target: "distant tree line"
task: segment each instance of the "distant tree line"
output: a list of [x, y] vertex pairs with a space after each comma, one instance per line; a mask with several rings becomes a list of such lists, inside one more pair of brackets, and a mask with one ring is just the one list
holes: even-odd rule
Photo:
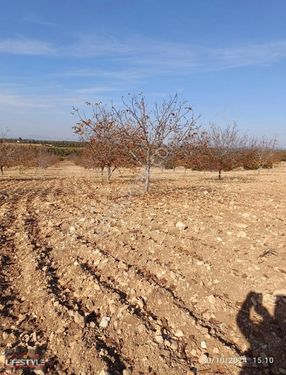
[[82, 143], [80, 141], [76, 141], [56, 140], [46, 140], [30, 139], [20, 138], [22, 137], [16, 138], [9, 138], [6, 136], [1, 138], [5, 138], [5, 142], [8, 143], [13, 143], [37, 145], [43, 145], [47, 147], [63, 147], [67, 148], [69, 147], [74, 148], [78, 148], [82, 147]]

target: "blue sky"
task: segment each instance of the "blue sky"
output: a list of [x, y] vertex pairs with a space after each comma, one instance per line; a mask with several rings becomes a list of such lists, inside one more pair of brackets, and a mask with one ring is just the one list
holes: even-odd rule
[[0, 0], [0, 130], [9, 129], [9, 136], [62, 139], [73, 139], [72, 126], [75, 120], [70, 114], [72, 106], [82, 107], [84, 102], [97, 100], [119, 102], [122, 95], [144, 91], [149, 101], [159, 101], [164, 97], [176, 92], [183, 98], [189, 100], [197, 115], [201, 114], [201, 124], [207, 124], [211, 121], [223, 126], [235, 120], [241, 129], [255, 135], [278, 136], [281, 145], [286, 146], [286, 1], [282, 0], [177, 0], [81, 0]]

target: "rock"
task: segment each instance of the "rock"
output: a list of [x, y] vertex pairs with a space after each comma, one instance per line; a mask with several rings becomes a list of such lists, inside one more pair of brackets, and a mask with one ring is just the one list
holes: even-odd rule
[[197, 351], [194, 349], [192, 349], [190, 353], [192, 356], [196, 357], [197, 355]]
[[131, 372], [129, 370], [125, 369], [124, 368], [122, 375], [131, 375]]
[[80, 313], [74, 312], [73, 315], [75, 323], [79, 324], [80, 326], [84, 326], [84, 317], [79, 314]]
[[26, 319], [26, 315], [22, 314], [19, 314], [17, 324], [19, 324], [25, 320]]
[[37, 375], [44, 375], [44, 371], [39, 369], [36, 369], [32, 371]]
[[181, 222], [177, 222], [176, 224], [176, 228], [180, 229], [181, 230], [186, 230], [188, 227], [185, 223]]
[[207, 349], [207, 345], [205, 341], [201, 341], [201, 348], [203, 349]]
[[202, 353], [198, 359], [198, 361], [200, 364], [204, 364], [208, 363], [208, 359], [207, 355], [203, 354]]
[[177, 342], [173, 341], [171, 345], [171, 348], [176, 351], [177, 349], [178, 351], [178, 346]]
[[216, 302], [216, 300], [214, 296], [213, 295], [209, 295], [211, 296], [207, 296], [209, 297], [207, 298], [209, 303], [211, 304], [215, 304]]
[[219, 354], [219, 349], [218, 348], [214, 348], [213, 350], [213, 354]]
[[244, 231], [240, 231], [237, 235], [238, 237], [243, 238], [247, 236], [247, 235]]
[[162, 336], [160, 335], [156, 335], [155, 337], [155, 341], [160, 344], [163, 344], [164, 340]]
[[97, 374], [100, 375], [109, 375], [109, 373], [107, 371], [103, 369], [104, 370], [102, 370]]
[[104, 318], [103, 316], [100, 322], [99, 327], [103, 328], [107, 328], [111, 319], [110, 317], [105, 316]]
[[174, 334], [175, 337], [183, 337], [184, 335], [184, 334], [181, 330], [177, 330]]
[[236, 223], [236, 226], [239, 228], [244, 229], [248, 227], [248, 225], [246, 224], [240, 223]]
[[2, 367], [5, 362], [5, 358], [4, 351], [2, 354], [0, 351], [0, 366]]

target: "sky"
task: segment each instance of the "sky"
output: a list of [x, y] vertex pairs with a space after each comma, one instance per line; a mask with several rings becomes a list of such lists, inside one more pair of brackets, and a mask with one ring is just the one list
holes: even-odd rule
[[177, 0], [28, 0], [0, 0], [0, 132], [6, 132], [11, 137], [50, 139], [74, 139], [72, 128], [76, 120], [71, 114], [72, 106], [83, 109], [86, 101], [98, 101], [120, 103], [121, 97], [133, 93], [143, 92], [150, 103], [161, 100], [175, 93], [190, 103], [196, 115], [200, 115], [200, 124], [207, 126], [211, 122], [223, 127], [235, 120], [242, 131], [257, 136], [277, 137], [282, 146], [286, 146], [286, 0]]

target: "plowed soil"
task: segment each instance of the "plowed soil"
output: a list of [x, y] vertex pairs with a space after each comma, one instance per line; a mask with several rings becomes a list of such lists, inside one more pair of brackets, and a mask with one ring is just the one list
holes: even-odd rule
[[[24, 346], [43, 349], [47, 363], [43, 372], [49, 374], [169, 375], [214, 374], [286, 374], [286, 313], [278, 319], [277, 296], [286, 295], [286, 166], [282, 164], [271, 170], [229, 172], [219, 181], [214, 173], [174, 171], [154, 171], [151, 194], [140, 195], [140, 180], [126, 171], [116, 175], [110, 184], [101, 181], [97, 174], [65, 163], [58, 168], [32, 174], [28, 170], [22, 175], [3, 176], [0, 181], [0, 211], [1, 283], [2, 289], [0, 305], [2, 331], [0, 338], [2, 352], [10, 347]], [[257, 367], [244, 364], [242, 356], [272, 358], [275, 363]], [[2, 367], [0, 373], [6, 374], [8, 370]], [[258, 297], [257, 293], [262, 293], [262, 302]]]

